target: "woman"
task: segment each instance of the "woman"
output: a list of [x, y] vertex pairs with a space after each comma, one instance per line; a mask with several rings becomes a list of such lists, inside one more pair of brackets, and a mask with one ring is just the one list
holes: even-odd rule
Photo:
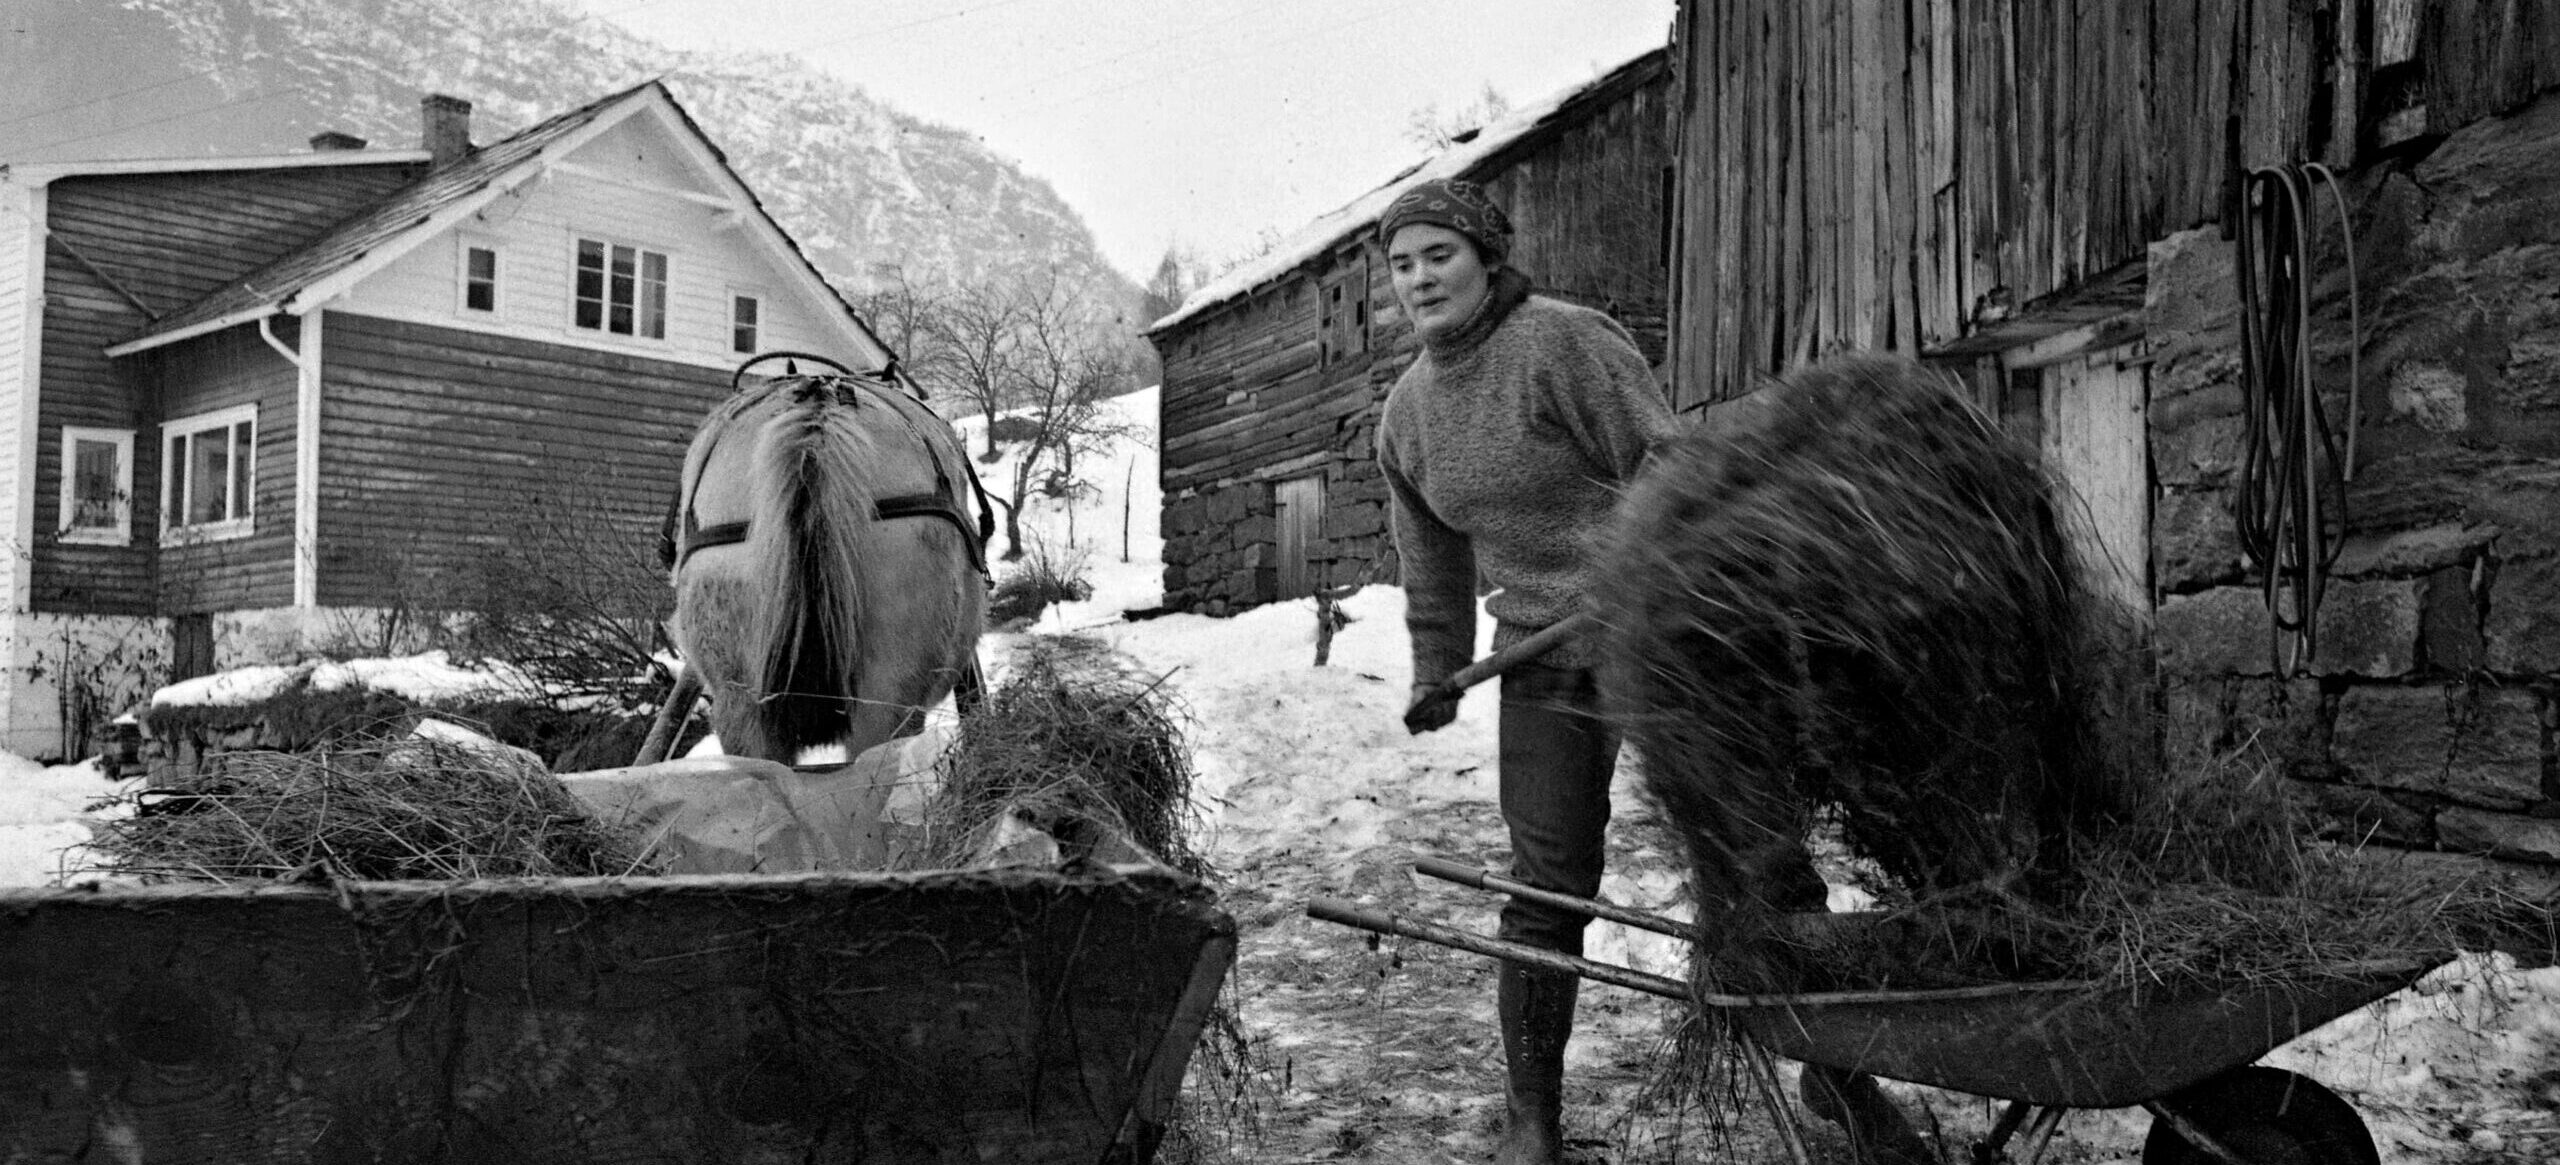
[[[1530, 293], [1528, 278], [1507, 263], [1511, 230], [1506, 214], [1472, 181], [1440, 180], [1420, 184], [1394, 200], [1379, 223], [1395, 294], [1424, 349], [1390, 392], [1378, 436], [1378, 457], [1389, 487], [1415, 670], [1408, 723], [1421, 732], [1447, 726], [1457, 707], [1425, 698], [1472, 655], [1478, 575], [1497, 589], [1485, 601], [1497, 651], [1580, 610], [1591, 564], [1590, 544], [1650, 450], [1671, 438], [1676, 427], [1643, 357], [1624, 328], [1603, 313]], [[1509, 833], [1515, 880], [1587, 899], [1599, 892], [1618, 737], [1599, 713], [1592, 635], [1572, 639], [1502, 676], [1498, 734], [1499, 802]], [[1496, 997], [1507, 1071], [1507, 1124], [1497, 1161], [1502, 1165], [1543, 1165], [1561, 1160], [1562, 1067], [1579, 979], [1504, 962]], [[1915, 1165], [1933, 1158], [1892, 1103], [1868, 1076], [1809, 1067], [1801, 1091], [1812, 1110], [1847, 1129], [1862, 1161]], [[1502, 909], [1499, 934], [1508, 941], [1579, 955], [1587, 917], [1514, 898]]]
[[[1527, 277], [1507, 263], [1511, 231], [1507, 216], [1472, 181], [1423, 182], [1391, 203], [1378, 228], [1397, 299], [1424, 349], [1390, 392], [1378, 436], [1378, 457], [1388, 483], [1412, 643], [1417, 731], [1436, 730], [1455, 717], [1454, 703], [1424, 711], [1423, 696], [1472, 657], [1478, 573], [1498, 590], [1486, 600], [1498, 650], [1576, 612], [1586, 591], [1591, 539], [1605, 526], [1619, 491], [1655, 445], [1673, 435], [1673, 421], [1645, 360], [1624, 328], [1602, 312], [1531, 294]], [[1503, 676], [1498, 734], [1499, 802], [1510, 836], [1515, 879], [1583, 898], [1598, 894], [1618, 737], [1601, 718], [1593, 675], [1595, 637], [1574, 638]], [[1508, 1123], [1498, 1160], [1507, 1164], [1559, 1160], [1562, 1067], [1579, 979], [1503, 963], [1497, 997], [1508, 1079]], [[1501, 938], [1579, 955], [1585, 917], [1513, 898], [1501, 911]]]

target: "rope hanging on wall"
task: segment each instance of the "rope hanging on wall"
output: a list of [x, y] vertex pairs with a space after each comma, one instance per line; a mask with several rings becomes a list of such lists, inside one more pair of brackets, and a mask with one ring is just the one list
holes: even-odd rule
[[[2237, 510], [2240, 545], [2264, 574], [2265, 599], [2272, 621], [2270, 656], [2277, 675], [2292, 675], [2317, 652], [2317, 612], [2347, 529], [2346, 484], [2354, 479], [2359, 421], [2361, 323], [2357, 299], [2354, 239], [2338, 177], [2325, 165], [2310, 163], [2251, 169], [2237, 211], [2237, 263], [2241, 304], [2244, 433]], [[2344, 245], [2351, 333], [2344, 449], [2333, 431], [2318, 389], [2310, 340], [2313, 182], [2327, 185]]]

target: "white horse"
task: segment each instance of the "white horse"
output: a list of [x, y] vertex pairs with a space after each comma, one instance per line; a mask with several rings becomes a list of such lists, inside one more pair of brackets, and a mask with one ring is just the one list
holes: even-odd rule
[[985, 616], [984, 525], [969, 520], [962, 491], [977, 484], [955, 433], [921, 401], [885, 381], [849, 375], [782, 375], [736, 393], [708, 416], [689, 447], [679, 489], [672, 559], [676, 645], [712, 702], [710, 722], [727, 753], [793, 763], [805, 747], [841, 743], [848, 756], [921, 727], [924, 712], [976, 676], [975, 647]]

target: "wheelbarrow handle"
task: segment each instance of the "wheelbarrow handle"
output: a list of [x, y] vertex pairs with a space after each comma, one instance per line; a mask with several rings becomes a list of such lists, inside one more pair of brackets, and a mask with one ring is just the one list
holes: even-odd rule
[[1537, 968], [1576, 975], [1588, 979], [1665, 998], [1687, 1001], [1690, 997], [1688, 986], [1681, 981], [1549, 950], [1493, 938], [1400, 915], [1390, 911], [1369, 910], [1337, 900], [1319, 898], [1306, 905], [1307, 916], [1376, 933], [1398, 935]]
[[1407, 711], [1404, 718], [1409, 730], [1414, 730], [1428, 711], [1459, 700], [1467, 690], [1545, 653], [1594, 624], [1593, 616], [1586, 612], [1575, 614], [1548, 626], [1509, 646], [1468, 664], [1435, 684], [1430, 692]]
[[1500, 892], [1521, 900], [1547, 905], [1693, 942], [1700, 941], [1700, 933], [1694, 926], [1668, 917], [1628, 908], [1600, 899], [1585, 899], [1529, 885], [1494, 872], [1435, 857], [1417, 858], [1414, 867], [1418, 873], [1478, 889]]

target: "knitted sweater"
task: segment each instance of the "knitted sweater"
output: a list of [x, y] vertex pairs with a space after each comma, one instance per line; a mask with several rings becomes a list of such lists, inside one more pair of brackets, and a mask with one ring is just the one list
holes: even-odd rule
[[[1495, 620], [1497, 650], [1577, 611], [1587, 593], [1593, 539], [1604, 529], [1624, 485], [1652, 447], [1672, 436], [1675, 424], [1643, 358], [1622, 326], [1602, 312], [1535, 295], [1504, 313], [1500, 287], [1479, 319], [1427, 344], [1390, 392], [1378, 434], [1378, 457], [1392, 497], [1392, 524], [1400, 559], [1417, 684], [1440, 680], [1469, 662], [1474, 647], [1477, 574], [1500, 589], [1484, 603]], [[1590, 667], [1597, 661], [1589, 637], [1575, 637], [1536, 661], [1555, 667]]]

